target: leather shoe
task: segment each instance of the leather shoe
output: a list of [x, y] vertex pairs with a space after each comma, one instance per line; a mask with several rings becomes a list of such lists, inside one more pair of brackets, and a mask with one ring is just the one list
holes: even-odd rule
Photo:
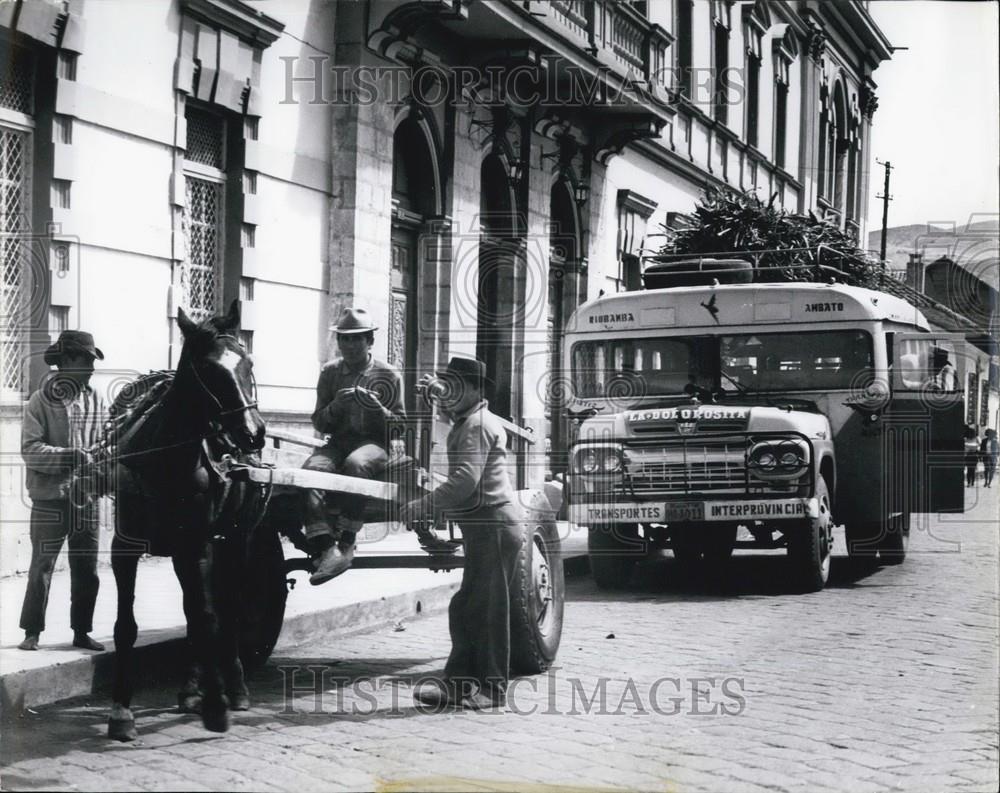
[[79, 632], [74, 635], [73, 646], [79, 648], [94, 651], [101, 651], [105, 650], [105, 645], [93, 639], [86, 633]]
[[39, 634], [26, 634], [24, 640], [17, 647], [22, 650], [33, 651], [38, 650], [39, 640]]
[[478, 691], [464, 697], [461, 702], [461, 707], [472, 710], [491, 710], [505, 707], [505, 701], [494, 699], [480, 691]]
[[461, 701], [455, 694], [439, 682], [424, 684], [413, 692], [413, 696], [415, 700], [424, 705], [431, 707], [456, 707], [460, 705]]
[[310, 584], [315, 586], [322, 584], [340, 575], [350, 568], [354, 557], [355, 545], [342, 547], [338, 544], [334, 544], [323, 552], [316, 564], [315, 571], [310, 577]]

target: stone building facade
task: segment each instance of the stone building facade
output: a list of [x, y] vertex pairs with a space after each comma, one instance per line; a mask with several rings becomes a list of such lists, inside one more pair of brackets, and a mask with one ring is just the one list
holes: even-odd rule
[[[864, 240], [869, 192], [870, 128], [877, 103], [873, 73], [891, 48], [861, 2], [826, 3], [815, 0], [550, 0], [362, 0], [358, 2], [201, 0], [20, 0], [0, 4], [0, 242], [3, 268], [2, 429], [4, 522], [15, 523], [26, 513], [17, 442], [22, 404], [44, 371], [40, 353], [61, 328], [90, 329], [108, 356], [94, 383], [111, 392], [137, 373], [177, 364], [177, 307], [205, 317], [235, 298], [243, 302], [243, 340], [255, 357], [260, 402], [272, 426], [306, 429], [319, 367], [334, 351], [329, 326], [345, 305], [365, 305], [377, 320], [376, 353], [405, 369], [409, 400], [416, 378], [464, 352], [485, 358], [497, 382], [494, 409], [535, 432], [537, 454], [517, 464], [520, 484], [537, 483], [559, 465], [561, 379], [557, 367], [561, 327], [574, 307], [590, 296], [638, 286], [643, 251], [656, 246], [655, 233], [714, 184], [761, 191], [789, 209], [821, 213]], [[24, 533], [4, 528], [3, 572], [24, 567]], [[425, 421], [413, 443], [431, 443], [442, 431]]]

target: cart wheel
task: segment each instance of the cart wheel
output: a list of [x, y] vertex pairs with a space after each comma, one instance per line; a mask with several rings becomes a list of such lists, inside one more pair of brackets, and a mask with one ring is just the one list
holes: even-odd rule
[[254, 531], [250, 541], [245, 573], [245, 580], [241, 601], [239, 649], [240, 658], [247, 672], [260, 668], [269, 658], [278, 640], [282, 626], [287, 595], [286, 574], [284, 568], [284, 556], [279, 536], [272, 525], [263, 520]]
[[555, 659], [561, 638], [564, 603], [564, 579], [559, 537], [555, 523], [548, 521], [526, 521], [524, 525], [524, 538], [518, 556], [515, 579], [510, 592], [511, 664], [513, 673], [517, 675], [537, 674], [546, 671]]

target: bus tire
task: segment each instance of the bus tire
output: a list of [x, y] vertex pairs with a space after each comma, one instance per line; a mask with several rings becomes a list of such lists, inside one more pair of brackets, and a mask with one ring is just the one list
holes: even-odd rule
[[563, 622], [565, 593], [563, 563], [557, 526], [552, 520], [529, 520], [524, 523], [524, 536], [518, 556], [515, 578], [510, 589], [511, 668], [515, 675], [530, 675], [545, 672], [554, 661], [560, 644]]
[[[588, 534], [588, 548], [591, 571], [598, 588], [608, 590], [622, 589], [627, 586], [636, 563], [644, 554], [644, 545], [639, 543], [635, 525], [602, 525], [590, 527]], [[635, 540], [629, 541], [634, 536]]]
[[796, 588], [803, 592], [813, 592], [821, 590], [825, 585], [829, 576], [831, 558], [833, 521], [830, 497], [825, 478], [820, 477], [817, 482], [816, 496], [819, 506], [819, 513], [817, 517], [811, 518], [788, 533], [788, 551], [789, 559], [792, 564]]

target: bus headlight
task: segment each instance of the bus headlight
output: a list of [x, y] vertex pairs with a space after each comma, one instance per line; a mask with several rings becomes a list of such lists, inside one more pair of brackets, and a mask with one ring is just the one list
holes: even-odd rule
[[793, 439], [776, 439], [763, 441], [753, 444], [748, 454], [747, 463], [749, 471], [757, 479], [776, 481], [787, 481], [799, 478], [807, 469], [810, 463], [809, 447], [805, 442]]
[[574, 451], [571, 463], [572, 471], [579, 474], [590, 475], [613, 474], [619, 473], [623, 468], [623, 451], [621, 446], [586, 445]]

